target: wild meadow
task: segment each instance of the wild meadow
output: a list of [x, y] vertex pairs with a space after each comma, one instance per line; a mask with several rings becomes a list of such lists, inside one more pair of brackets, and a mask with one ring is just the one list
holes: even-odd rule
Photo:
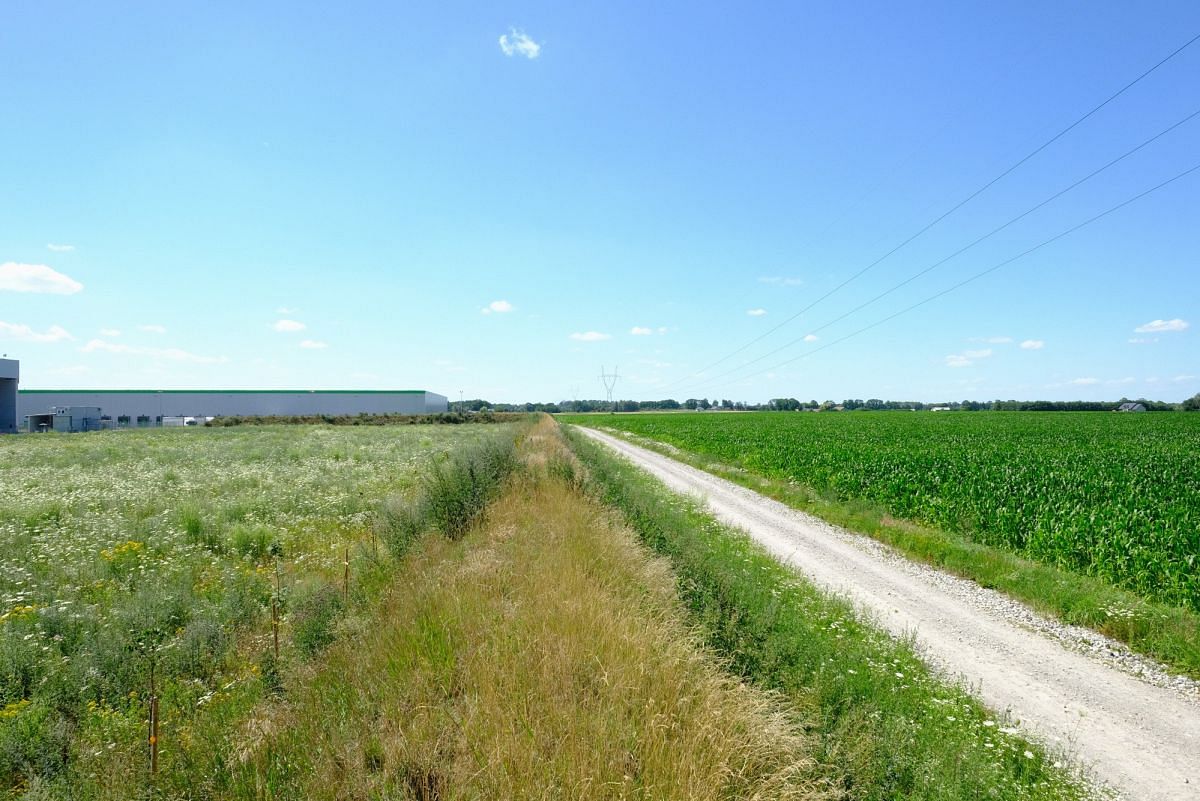
[[[152, 430], [0, 438], [0, 795], [123, 799], [150, 792], [150, 753], [155, 750], [157, 773], [183, 777], [209, 758], [203, 753], [261, 698], [280, 685], [283, 665], [315, 654], [330, 641], [337, 611], [353, 601], [384, 548], [377, 514], [385, 497], [404, 497], [448, 455], [512, 430], [512, 426], [329, 427], [283, 426], [246, 429]], [[158, 718], [156, 750], [150, 748], [152, 705]]]

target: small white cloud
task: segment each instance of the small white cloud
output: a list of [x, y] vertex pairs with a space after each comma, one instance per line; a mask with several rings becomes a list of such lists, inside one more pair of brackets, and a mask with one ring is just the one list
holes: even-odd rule
[[508, 33], [499, 36], [499, 45], [503, 53], [508, 56], [520, 55], [532, 60], [537, 58], [540, 54], [541, 45], [533, 40], [521, 30], [510, 28]]
[[635, 326], [630, 329], [630, 334], [637, 336], [648, 336], [654, 333], [653, 329], [646, 327]]
[[280, 307], [276, 309], [276, 314], [285, 316], [296, 315], [300, 310], [296, 308]]
[[46, 246], [51, 252], [71, 252], [76, 249], [74, 245], [66, 244], [55, 244], [51, 243]]
[[1032, 350], [1039, 350], [1044, 348], [1045, 342], [1041, 340], [1028, 339], [1021, 342], [1020, 347], [1021, 349]]
[[758, 317], [763, 316], [767, 314], [767, 310], [760, 308], [751, 309], [746, 311], [747, 315], [754, 317]]
[[1136, 379], [1133, 377], [1124, 377], [1117, 379], [1112, 379], [1105, 382], [1106, 384], [1113, 385], [1125, 385], [1135, 383]]
[[84, 285], [45, 265], [6, 262], [0, 265], [0, 291], [8, 291], [30, 293], [59, 294], [65, 295], [74, 294], [82, 290]]
[[103, 328], [99, 330], [100, 335], [105, 337], [112, 338], [117, 337], [121, 335], [121, 331], [119, 329], [109, 328]]
[[799, 278], [795, 278], [779, 276], [765, 276], [758, 279], [760, 283], [771, 285], [784, 286], [800, 286], [804, 284], [804, 280]]
[[99, 352], [140, 356], [163, 360], [205, 364], [225, 363], [229, 359], [223, 356], [217, 357], [195, 354], [176, 348], [155, 348], [134, 346], [123, 344], [106, 342], [99, 339], [92, 339], [79, 350], [85, 353]]
[[1173, 377], [1172, 381], [1177, 382], [1181, 382], [1193, 380], [1197, 378], [1197, 376], [1189, 374], [1181, 374]]
[[498, 313], [508, 313], [514, 311], [515, 307], [511, 303], [506, 300], [495, 300], [482, 309], [481, 313], [485, 314]]
[[661, 335], [667, 334], [669, 329], [665, 326], [661, 326], [657, 328], [657, 333]]
[[803, 339], [804, 342], [813, 342], [818, 341], [819, 337], [814, 334], [810, 334], [805, 335]]
[[306, 325], [301, 322], [289, 319], [280, 319], [274, 323], [273, 327], [274, 331], [288, 333], [302, 331], [306, 329]]
[[572, 340], [586, 342], [594, 342], [607, 340], [611, 339], [611, 335], [604, 333], [593, 331], [579, 332], [570, 334], [569, 337]]
[[299, 346], [306, 349], [325, 349], [329, 347], [327, 343], [322, 341], [305, 339], [307, 340], [300, 341]]
[[1085, 386], [1099, 384], [1099, 379], [1092, 377], [1080, 377], [1072, 380], [1066, 383], [1072, 385]]
[[50, 343], [74, 339], [62, 326], [53, 325], [43, 333], [37, 332], [27, 325], [0, 321], [0, 338], [33, 343]]
[[972, 366], [977, 360], [987, 358], [991, 356], [993, 352], [990, 348], [980, 350], [967, 350], [960, 354], [950, 354], [945, 357], [945, 363], [947, 367], [954, 368], [962, 368]]
[[91, 368], [84, 365], [71, 365], [49, 369], [46, 373], [57, 376], [75, 377], [90, 374], [93, 372]]
[[1160, 340], [1156, 337], [1135, 337], [1127, 340], [1129, 344], [1141, 345], [1152, 344]]
[[1181, 319], [1176, 318], [1171, 320], [1154, 320], [1138, 327], [1133, 330], [1136, 333], [1179, 332], [1189, 328], [1189, 323]]
[[165, 334], [167, 331], [166, 327], [158, 324], [146, 324], [144, 325], [139, 325], [138, 329], [143, 332], [157, 334]]

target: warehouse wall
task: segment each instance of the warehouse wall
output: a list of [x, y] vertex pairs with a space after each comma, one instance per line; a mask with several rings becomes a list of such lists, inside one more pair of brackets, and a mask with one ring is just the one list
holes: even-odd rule
[[26, 415], [46, 412], [51, 406], [100, 406], [105, 416], [113, 418], [147, 416], [153, 419], [162, 416], [292, 415], [421, 414], [447, 411], [447, 400], [444, 396], [422, 391], [372, 392], [332, 391], [152, 391], [22, 390], [17, 397], [16, 419], [22, 419]]
[[18, 395], [19, 361], [7, 359], [0, 359], [0, 433], [13, 433], [17, 432], [18, 414]]

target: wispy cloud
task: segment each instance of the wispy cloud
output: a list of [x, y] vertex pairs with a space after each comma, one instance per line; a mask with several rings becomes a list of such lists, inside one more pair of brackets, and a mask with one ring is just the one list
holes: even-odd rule
[[1154, 337], [1135, 337], [1127, 340], [1129, 344], [1142, 345], [1152, 344], [1158, 342], [1160, 338]]
[[46, 245], [47, 249], [53, 252], [71, 252], [76, 249], [74, 245], [66, 244], [55, 244], [51, 243]]
[[1014, 341], [1013, 337], [1007, 336], [992, 336], [990, 337], [980, 337], [972, 338], [971, 341], [992, 344], [1009, 344]]
[[758, 317], [763, 316], [767, 314], [766, 310], [762, 308], [756, 308], [747, 310], [747, 315], [754, 317]]
[[292, 319], [280, 319], [273, 324], [273, 329], [278, 332], [288, 333], [297, 332], [305, 330], [307, 326], [303, 323]]
[[1153, 320], [1134, 329], [1134, 333], [1179, 332], [1189, 328], [1189, 322], [1177, 318], [1170, 320]]
[[800, 286], [804, 284], [804, 280], [800, 278], [787, 277], [781, 276], [765, 276], [759, 278], [759, 283], [781, 286]]
[[1197, 378], [1197, 375], [1185, 374], [1181, 374], [1173, 377], [1172, 381], [1177, 382], [1183, 382], [1193, 380]]
[[168, 331], [165, 326], [158, 324], [144, 324], [138, 326], [138, 330], [148, 333], [159, 334], [164, 334]]
[[811, 333], [804, 336], [803, 341], [806, 342], [813, 342], [818, 341], [819, 337]]
[[1125, 385], [1135, 383], [1136, 379], [1131, 376], [1108, 380], [1105, 383], [1109, 385]]
[[515, 310], [515, 306], [508, 301], [503, 299], [493, 301], [485, 307], [481, 309], [481, 313], [485, 315], [495, 313], [508, 313]]
[[500, 36], [498, 42], [503, 53], [507, 56], [511, 57], [518, 55], [531, 59], [535, 59], [540, 55], [541, 45], [533, 40], [522, 30], [510, 27], [509, 32]]
[[121, 335], [121, 331], [119, 329], [111, 328], [103, 328], [99, 330], [101, 336], [110, 338], [117, 337]]
[[463, 366], [449, 359], [438, 359], [433, 361], [433, 364], [450, 373], [460, 373], [465, 372], [466, 368]]
[[654, 334], [654, 330], [648, 327], [635, 326], [630, 329], [630, 335], [641, 336], [649, 336]]
[[1045, 342], [1041, 340], [1028, 339], [1021, 342], [1020, 347], [1021, 349], [1030, 350], [1039, 350], [1044, 348]]
[[300, 310], [296, 308], [282, 307], [283, 306], [276, 308], [276, 314], [281, 315], [288, 316], [297, 314]]
[[984, 349], [980, 350], [968, 350], [958, 354], [950, 354], [945, 357], [945, 363], [947, 367], [954, 368], [962, 368], [974, 365], [976, 361], [990, 357], [994, 352], [990, 349]]
[[307, 349], [325, 349], [329, 347], [328, 343], [322, 341], [306, 339], [299, 343], [299, 347]]
[[224, 356], [219, 357], [196, 354], [176, 348], [157, 348], [134, 346], [118, 343], [113, 343], [98, 339], [92, 339], [80, 349], [81, 352], [88, 353], [98, 352], [129, 355], [172, 361], [202, 364], [214, 364], [227, 362], [228, 358]]
[[52, 325], [47, 331], [39, 333], [27, 325], [0, 321], [0, 338], [11, 339], [22, 342], [37, 343], [50, 343], [74, 339], [65, 329], [58, 325]]
[[1092, 377], [1081, 377], [1069, 380], [1066, 384], [1080, 386], [1088, 386], [1100, 383], [1098, 378]]
[[610, 334], [593, 331], [577, 332], [569, 335], [569, 339], [584, 342], [597, 342], [612, 339]]
[[0, 291], [70, 295], [83, 290], [83, 284], [45, 265], [6, 262], [0, 265]]

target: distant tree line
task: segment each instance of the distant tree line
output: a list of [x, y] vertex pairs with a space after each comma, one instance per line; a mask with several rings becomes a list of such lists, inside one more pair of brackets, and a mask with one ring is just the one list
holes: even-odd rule
[[[528, 403], [518, 404], [492, 403], [483, 399], [466, 400], [461, 403], [462, 412], [536, 412], [561, 413], [664, 411], [682, 410], [705, 411], [803, 411], [816, 412], [869, 411], [920, 411], [938, 409], [957, 411], [1080, 411], [1111, 412], [1124, 403], [1133, 402], [1142, 404], [1148, 411], [1200, 411], [1200, 393], [1181, 403], [1170, 403], [1158, 400], [1121, 398], [1113, 401], [1059, 401], [1037, 400], [1030, 401], [1008, 400], [977, 401], [973, 400], [934, 402], [886, 400], [875, 398], [818, 401], [814, 399], [803, 401], [793, 398], [775, 398], [761, 404], [713, 398], [690, 398], [680, 401], [673, 399], [641, 401], [621, 400], [610, 403], [604, 400], [566, 400], [555, 403]], [[460, 404], [452, 402], [449, 409], [454, 412], [460, 411]]]

